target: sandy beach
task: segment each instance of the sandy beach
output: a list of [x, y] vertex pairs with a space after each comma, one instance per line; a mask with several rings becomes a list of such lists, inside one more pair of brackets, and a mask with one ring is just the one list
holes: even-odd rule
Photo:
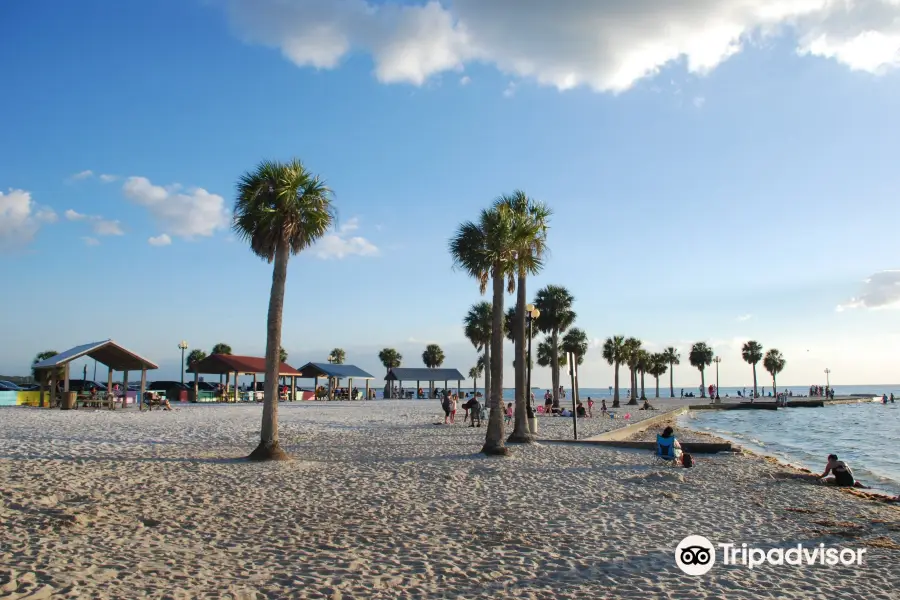
[[[259, 405], [179, 406], [172, 412], [11, 409], [0, 411], [0, 598], [642, 598], [895, 598], [900, 545], [900, 511], [894, 506], [861, 499], [841, 491], [778, 476], [785, 468], [743, 453], [701, 457], [692, 471], [658, 465], [647, 452], [558, 444], [518, 447], [508, 460], [478, 455], [485, 430], [461, 425], [442, 426], [435, 401], [380, 401], [371, 403], [281, 404], [281, 443], [297, 459], [288, 463], [254, 464], [238, 459], [256, 446], [261, 409]], [[688, 534], [769, 548], [805, 544], [867, 549], [863, 566], [715, 566], [706, 576], [692, 577], [681, 572], [674, 563], [675, 546]], [[562, 439], [571, 435], [571, 419], [541, 418], [542, 437]], [[607, 418], [578, 421], [592, 435], [625, 423]]]

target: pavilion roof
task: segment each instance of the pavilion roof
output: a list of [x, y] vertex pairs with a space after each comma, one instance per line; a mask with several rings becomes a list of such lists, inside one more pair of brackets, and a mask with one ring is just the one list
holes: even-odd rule
[[431, 382], [444, 381], [462, 381], [466, 379], [457, 369], [443, 368], [393, 368], [385, 377], [385, 381], [427, 381]]
[[36, 369], [52, 369], [61, 367], [79, 358], [86, 356], [117, 371], [152, 369], [159, 369], [158, 365], [123, 347], [111, 339], [80, 345], [39, 362], [32, 366]]
[[375, 377], [369, 373], [354, 365], [323, 363], [316, 363], [310, 362], [305, 365], [299, 370], [302, 378], [331, 377], [341, 379], [349, 378], [360, 379], [375, 379]]
[[[227, 374], [237, 372], [241, 374], [261, 374], [266, 372], [265, 358], [233, 355], [227, 354], [213, 354], [193, 364], [185, 371], [189, 373], [208, 374]], [[279, 376], [299, 376], [300, 374], [296, 369], [285, 363], [280, 363]]]

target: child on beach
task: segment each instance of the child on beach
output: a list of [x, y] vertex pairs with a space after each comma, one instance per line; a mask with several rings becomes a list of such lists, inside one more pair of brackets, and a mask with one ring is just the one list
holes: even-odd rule
[[456, 394], [453, 394], [451, 398], [450, 407], [451, 407], [450, 414], [450, 423], [453, 424], [455, 423], [455, 415], [457, 411], [458, 397]]
[[508, 426], [513, 416], [513, 405], [512, 403], [508, 403], [506, 409], [505, 418], [505, 422]]
[[601, 399], [601, 414], [604, 415], [607, 413], [607, 406], [605, 400], [606, 399]]
[[587, 402], [587, 414], [588, 418], [592, 418], [592, 410], [594, 403], [594, 401], [590, 398], [592, 397], [588, 397]]

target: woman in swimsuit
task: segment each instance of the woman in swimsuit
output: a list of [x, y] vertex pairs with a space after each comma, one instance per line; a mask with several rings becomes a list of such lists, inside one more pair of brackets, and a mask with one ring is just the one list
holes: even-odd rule
[[858, 487], [862, 488], [866, 487], [854, 479], [852, 472], [849, 467], [834, 454], [829, 454], [825, 472], [818, 478], [823, 479], [832, 474], [832, 478], [826, 479], [826, 483], [830, 483], [842, 487]]

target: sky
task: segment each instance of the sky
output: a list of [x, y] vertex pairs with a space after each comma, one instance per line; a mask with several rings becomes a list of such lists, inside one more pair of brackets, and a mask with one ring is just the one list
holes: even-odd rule
[[[401, 2], [397, 0], [175, 0], [148, 2], [6, 0], [0, 8], [0, 278], [3, 282], [0, 374], [25, 375], [36, 352], [111, 338], [161, 365], [151, 379], [176, 378], [182, 341], [207, 351], [217, 342], [229, 342], [236, 354], [262, 356], [272, 269], [230, 232], [236, 180], [264, 159], [300, 159], [332, 187], [339, 222], [317, 245], [290, 260], [282, 340], [292, 365], [325, 360], [331, 347], [345, 348], [347, 360], [383, 378], [377, 352], [387, 346], [401, 351], [404, 366], [419, 367], [426, 343], [442, 345], [447, 365], [467, 373], [477, 354], [462, 334], [462, 316], [480, 297], [477, 283], [454, 269], [446, 247], [456, 228], [500, 195], [520, 189], [554, 209], [544, 272], [528, 280], [528, 297], [547, 284], [565, 285], [576, 297], [577, 324], [592, 341], [579, 374], [582, 386], [606, 388], [613, 380], [599, 347], [612, 334], [637, 336], [651, 352], [677, 345], [684, 357], [674, 376], [676, 387], [698, 386], [700, 376], [685, 360], [691, 343], [705, 340], [721, 357], [721, 386], [748, 386], [752, 375], [739, 353], [748, 338], [781, 350], [788, 363], [778, 382], [788, 385], [824, 384], [826, 367], [834, 384], [897, 383], [896, 360], [900, 336], [900, 265], [897, 261], [900, 113], [900, 0], [560, 0]], [[512, 348], [505, 349], [506, 385], [512, 386]], [[533, 384], [548, 386], [550, 370], [537, 368]]]

